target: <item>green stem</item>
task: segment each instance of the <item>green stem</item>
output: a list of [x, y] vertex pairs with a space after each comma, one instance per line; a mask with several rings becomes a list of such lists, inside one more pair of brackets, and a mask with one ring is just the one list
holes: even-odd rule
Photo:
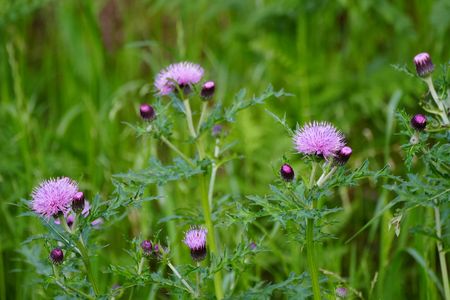
[[183, 102], [185, 108], [185, 112], [188, 125], [188, 127], [190, 134], [193, 138], [195, 138], [197, 137], [193, 123], [192, 116], [192, 112], [190, 106], [189, 99], [184, 99]]
[[195, 164], [184, 154], [174, 145], [166, 138], [163, 136], [161, 136], [160, 139], [171, 149], [175, 152], [184, 160], [192, 167], [195, 167]]
[[[137, 275], [140, 276], [142, 272], [144, 264], [145, 264], [145, 257], [142, 257], [138, 266]], [[131, 289], [129, 297], [130, 300], [133, 299], [135, 288], [135, 286], [134, 285]]]
[[314, 300], [319, 300], [321, 299], [319, 282], [318, 271], [315, 259], [314, 242], [313, 234], [314, 228], [314, 219], [308, 218], [307, 220], [306, 237], [307, 257], [310, 274]]
[[187, 282], [181, 275], [173, 265], [172, 265], [169, 260], [168, 263], [167, 263], [169, 267], [173, 272], [180, 280], [183, 284], [188, 290], [192, 295], [196, 296], [195, 292], [192, 288]]
[[437, 249], [439, 254], [439, 258], [441, 270], [444, 289], [445, 297], [446, 300], [450, 300], [450, 290], [448, 272], [447, 270], [445, 254], [441, 240], [442, 235], [441, 228], [440, 212], [438, 207], [434, 207], [435, 217], [435, 224], [437, 239], [438, 237], [437, 244]]
[[317, 162], [313, 162], [312, 164], [312, 168], [309, 182], [309, 188], [312, 188], [314, 184], [313, 181], [314, 183], [315, 173], [316, 175], [317, 165], [318, 165]]
[[427, 76], [429, 77], [424, 78], [424, 80], [428, 86], [433, 99], [438, 107], [440, 111], [440, 115], [443, 121], [444, 125], [446, 125], [450, 123], [447, 115], [446, 109], [445, 109], [444, 105], [439, 98], [435, 89], [434, 86], [431, 76]]
[[75, 288], [69, 286], [65, 286], [59, 279], [60, 279], [58, 267], [53, 264], [52, 263], [52, 267], [54, 275], [56, 280], [56, 284], [61, 287], [64, 291], [70, 290], [81, 296], [85, 297], [87, 299], [95, 299], [95, 298], [87, 294], [82, 291]]
[[206, 115], [208, 104], [208, 102], [204, 101], [202, 104], [202, 108], [200, 117], [198, 123], [197, 127], [197, 131], [198, 135], [200, 133], [200, 129], [204, 119]]
[[78, 248], [79, 248], [82, 259], [83, 262], [85, 266], [88, 279], [90, 282], [96, 296], [100, 293], [99, 292], [92, 270], [90, 263], [88, 252], [85, 245], [81, 235], [80, 235], [79, 239]]

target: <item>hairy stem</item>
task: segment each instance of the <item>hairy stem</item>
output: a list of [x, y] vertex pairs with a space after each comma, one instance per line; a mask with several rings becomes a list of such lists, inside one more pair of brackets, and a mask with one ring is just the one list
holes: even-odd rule
[[446, 262], [445, 254], [441, 240], [442, 235], [441, 228], [440, 212], [438, 207], [434, 207], [435, 219], [435, 224], [437, 239], [438, 237], [437, 244], [437, 249], [438, 251], [441, 270], [444, 289], [445, 297], [446, 300], [450, 300], [450, 291], [449, 280]]
[[190, 134], [193, 138], [195, 138], [197, 137], [193, 123], [192, 114], [192, 112], [190, 106], [189, 99], [185, 99], [183, 102], [185, 108], [185, 112], [188, 125], [188, 127]]
[[443, 124], [446, 125], [450, 123], [448, 118], [446, 110], [444, 105], [439, 98], [435, 89], [434, 86], [431, 76], [426, 77], [424, 80], [428, 86], [429, 89], [431, 94], [434, 101], [438, 107], [440, 111], [440, 115], [443, 121]]
[[192, 288], [171, 263], [169, 260], [168, 263], [167, 263], [169, 267], [173, 272], [180, 280], [183, 284], [188, 290], [192, 295], [196, 296], [196, 294], [194, 290]]
[[204, 101], [202, 104], [202, 108], [200, 117], [198, 122], [197, 129], [197, 133], [200, 134], [200, 129], [204, 119], [206, 115], [208, 104], [208, 102]]
[[166, 137], [162, 136], [160, 138], [169, 148], [175, 152], [184, 160], [192, 167], [195, 167], [194, 163], [192, 163], [191, 159], [190, 159], [183, 153], [174, 145], [166, 138]]
[[91, 285], [96, 296], [99, 294], [99, 291], [96, 283], [94, 274], [93, 274], [89, 258], [88, 252], [81, 235], [79, 237], [78, 249], [79, 248], [82, 260], [85, 266], [88, 279], [91, 284]]
[[308, 218], [307, 220], [306, 237], [307, 257], [309, 270], [310, 274], [314, 300], [319, 300], [321, 299], [319, 282], [318, 271], [316, 263], [314, 247], [314, 236], [313, 238], [314, 230], [314, 219]]

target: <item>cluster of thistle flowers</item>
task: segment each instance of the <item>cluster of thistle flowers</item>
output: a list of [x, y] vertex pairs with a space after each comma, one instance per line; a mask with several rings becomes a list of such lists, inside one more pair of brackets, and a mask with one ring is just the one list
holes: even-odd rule
[[[90, 204], [85, 198], [84, 193], [79, 191], [77, 182], [67, 177], [52, 179], [44, 181], [37, 187], [33, 190], [32, 194], [31, 209], [48, 221], [53, 218], [55, 224], [64, 226], [68, 231], [72, 231], [76, 230], [75, 225], [77, 218], [82, 217], [86, 218], [90, 212]], [[51, 252], [49, 257], [52, 262], [56, 264], [62, 263], [64, 257], [64, 253], [60, 247], [56, 247]], [[94, 228], [98, 228], [104, 221], [100, 218], [93, 221], [90, 225]]]
[[[434, 87], [433, 82], [431, 76], [434, 70], [434, 65], [429, 54], [425, 52], [416, 55], [413, 60], [416, 68], [417, 75], [428, 85], [430, 93], [436, 106], [437, 106], [437, 110], [434, 108], [428, 108], [424, 107], [427, 111], [434, 114], [439, 116], [444, 126], [449, 126], [448, 112], [448, 108], [446, 103], [439, 98]], [[411, 144], [415, 144], [419, 142], [419, 137], [418, 132], [422, 131], [426, 128], [427, 122], [427, 117], [423, 114], [418, 113], [414, 115], [411, 120], [411, 124], [412, 128], [417, 132], [410, 139]]]
[[[160, 96], [168, 95], [181, 90], [185, 95], [191, 93], [197, 83], [198, 84], [201, 80], [205, 70], [199, 65], [189, 62], [182, 62], [180, 63], [172, 64], [160, 72], [157, 76], [154, 85], [157, 91]], [[215, 81], [207, 81], [202, 86], [200, 93], [201, 99], [205, 101], [212, 99], [215, 91]], [[153, 106], [143, 102], [140, 107], [140, 114], [143, 119], [148, 121], [152, 120], [157, 116]]]
[[[315, 121], [305, 125], [297, 130], [293, 138], [295, 148], [298, 152], [308, 156], [312, 156], [325, 159], [329, 163], [333, 163], [337, 166], [342, 166], [348, 161], [352, 153], [352, 148], [345, 144], [345, 136], [331, 124], [327, 122], [319, 122]], [[283, 164], [280, 169], [280, 174], [283, 179], [288, 182], [293, 180], [295, 176], [293, 168], [288, 164]], [[322, 177], [319, 181], [318, 184], [329, 178]], [[331, 171], [327, 176], [332, 176]]]

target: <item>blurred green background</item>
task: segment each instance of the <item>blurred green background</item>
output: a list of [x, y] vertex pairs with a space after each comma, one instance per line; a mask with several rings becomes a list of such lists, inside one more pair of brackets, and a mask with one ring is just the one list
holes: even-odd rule
[[[235, 0], [224, 1], [76, 0], [1, 0], [0, 6], [0, 299], [46, 298], [44, 289], [33, 284], [35, 271], [25, 263], [18, 251], [26, 237], [41, 232], [36, 219], [17, 216], [24, 211], [17, 206], [21, 198], [28, 199], [33, 187], [45, 178], [65, 175], [79, 180], [90, 197], [99, 192], [106, 198], [112, 191], [111, 174], [144, 167], [149, 156], [149, 142], [138, 138], [123, 122], [138, 123], [138, 104], [153, 98], [141, 95], [143, 85], [152, 83], [157, 72], [170, 63], [185, 60], [200, 63], [207, 71], [207, 78], [217, 82], [217, 98], [227, 103], [243, 87], [258, 95], [270, 83], [291, 93], [293, 97], [271, 101], [267, 108], [279, 115], [286, 114], [291, 126], [311, 120], [329, 120], [346, 134], [355, 154], [350, 165], [357, 166], [367, 157], [373, 169], [390, 162], [394, 173], [403, 174], [399, 145], [404, 143], [391, 134], [390, 115], [397, 102], [411, 114], [418, 110], [418, 99], [427, 90], [417, 80], [395, 70], [390, 64], [406, 63], [412, 68], [412, 57], [423, 50], [430, 53], [436, 65], [447, 62], [450, 57], [450, 2], [446, 0], [351, 1]], [[381, 285], [386, 299], [401, 299], [406, 295], [429, 295], [429, 283], [418, 266], [405, 269], [406, 265], [416, 265], [412, 259], [401, 254], [402, 246], [410, 236], [380, 254], [380, 240], [390, 240], [375, 228], [364, 233], [349, 245], [343, 242], [373, 216], [377, 202], [390, 200], [391, 195], [381, 195], [381, 184], [368, 183], [362, 187], [338, 193], [336, 205], [342, 200], [347, 206], [336, 235], [342, 238], [333, 243], [322, 257], [326, 267], [348, 278], [353, 286], [363, 291], [366, 297], [382, 256], [391, 258], [392, 276]], [[263, 194], [274, 177], [272, 169], [277, 168], [283, 154], [291, 152], [291, 140], [260, 106], [241, 115], [230, 138], [241, 140], [236, 151], [246, 156], [245, 160], [230, 165], [219, 179], [219, 191], [237, 194]], [[156, 209], [151, 221], [135, 220], [132, 214], [120, 223], [120, 233], [130, 239], [144, 223], [149, 231], [157, 229], [157, 219], [165, 216]], [[108, 256], [98, 262], [120, 261], [126, 241], [109, 245]], [[116, 238], [118, 225], [107, 228], [106, 240]], [[285, 275], [274, 270], [267, 279], [276, 281]], [[277, 262], [268, 261], [263, 268], [270, 271]], [[290, 253], [286, 253], [288, 267]]]

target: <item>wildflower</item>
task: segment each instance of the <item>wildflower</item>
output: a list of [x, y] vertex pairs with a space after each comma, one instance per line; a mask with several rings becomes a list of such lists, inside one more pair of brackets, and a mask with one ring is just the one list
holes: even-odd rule
[[74, 197], [78, 191], [77, 183], [67, 177], [62, 177], [64, 178], [50, 179], [43, 182], [33, 190], [32, 195], [31, 207], [35, 212], [48, 219], [53, 216], [57, 217], [62, 214], [66, 215], [72, 203]]
[[337, 287], [335, 291], [337, 296], [341, 298], [346, 298], [348, 292], [346, 288], [344, 287]]
[[[69, 211], [67, 214], [69, 215], [65, 218], [67, 224], [69, 228], [71, 228], [74, 222], [75, 218], [76, 215], [72, 212]], [[81, 211], [81, 215], [85, 218], [89, 216], [90, 212], [90, 205], [89, 201], [85, 201], [84, 209]], [[104, 222], [103, 218], [98, 218], [91, 222], [91, 226], [95, 229], [99, 229], [100, 227]], [[61, 224], [59, 219], [55, 219], [54, 222], [56, 224]]]
[[157, 76], [154, 84], [160, 95], [165, 95], [169, 94], [174, 91], [177, 87], [176, 85], [186, 91], [189, 90], [191, 85], [198, 83], [201, 79], [204, 72], [203, 68], [199, 65], [189, 62], [182, 62], [180, 63], [172, 64], [167, 67], [161, 71]]
[[83, 211], [85, 204], [85, 198], [83, 192], [77, 192], [74, 196], [72, 202], [72, 210], [77, 213]]
[[426, 126], [427, 122], [427, 119], [425, 115], [419, 114], [415, 114], [411, 120], [411, 125], [415, 130], [420, 131], [424, 130]]
[[58, 248], [54, 248], [50, 253], [50, 257], [49, 257], [53, 264], [58, 265], [62, 263], [64, 258], [64, 255], [62, 249]]
[[344, 135], [328, 122], [314, 122], [305, 125], [297, 130], [293, 138], [296, 150], [301, 153], [308, 155], [315, 155], [321, 157], [327, 158], [331, 156], [335, 156], [338, 151], [344, 147]]
[[150, 241], [146, 240], [145, 240], [141, 243], [141, 247], [142, 249], [144, 254], [147, 256], [151, 255], [152, 251], [152, 243]]
[[223, 126], [221, 125], [215, 125], [212, 130], [212, 136], [215, 137], [219, 137], [223, 132]]
[[416, 67], [417, 74], [421, 77], [426, 77], [430, 75], [434, 70], [434, 66], [428, 53], [424, 52], [424, 53], [417, 54], [414, 58], [414, 63]]
[[184, 243], [189, 247], [191, 254], [192, 259], [196, 261], [202, 261], [206, 256], [207, 251], [206, 248], [206, 238], [207, 230], [202, 227], [194, 227], [185, 233]]
[[352, 148], [349, 147], [349, 146], [345, 146], [339, 150], [335, 157], [335, 162], [340, 165], [344, 165], [349, 159], [352, 154]]
[[255, 250], [257, 247], [256, 243], [252, 241], [249, 245], [250, 250]]
[[213, 81], [207, 81], [203, 86], [200, 95], [202, 99], [207, 101], [213, 97], [215, 90], [215, 82]]
[[155, 112], [154, 108], [151, 105], [144, 103], [140, 105], [140, 114], [143, 119], [149, 121], [153, 120], [155, 117]]
[[294, 178], [294, 171], [292, 167], [288, 164], [283, 164], [280, 169], [280, 174], [283, 179], [288, 182], [293, 180]]

